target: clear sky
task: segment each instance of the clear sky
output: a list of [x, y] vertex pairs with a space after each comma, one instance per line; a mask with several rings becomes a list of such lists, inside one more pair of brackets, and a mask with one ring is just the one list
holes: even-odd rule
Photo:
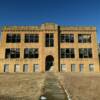
[[0, 26], [7, 25], [39, 25], [45, 22], [53, 22], [60, 25], [67, 25], [80, 26], [78, 25], [85, 26], [96, 26], [97, 28], [97, 36], [99, 43], [100, 41], [100, 0], [0, 0]]

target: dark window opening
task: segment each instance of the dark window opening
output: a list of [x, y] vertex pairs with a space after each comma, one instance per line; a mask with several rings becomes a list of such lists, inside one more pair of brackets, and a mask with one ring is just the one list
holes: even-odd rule
[[20, 49], [18, 48], [7, 48], [5, 52], [5, 58], [20, 58]]
[[61, 52], [60, 55], [61, 58], [75, 58], [74, 48], [62, 48], [60, 52]]
[[91, 43], [91, 34], [79, 34], [78, 37], [78, 42], [81, 43]]
[[35, 43], [39, 42], [39, 35], [37, 34], [25, 34], [25, 43], [31, 43], [35, 42]]
[[38, 50], [37, 48], [25, 48], [24, 51], [24, 58], [38, 58], [39, 55]]
[[60, 40], [63, 44], [65, 42], [69, 43], [73, 43], [74, 41], [74, 35], [72, 34], [61, 34], [60, 36]]
[[79, 51], [79, 58], [92, 58], [92, 49], [90, 48], [80, 48]]
[[6, 41], [8, 43], [19, 43], [20, 41], [20, 37], [21, 39], [20, 34], [7, 34]]
[[48, 34], [50, 33], [46, 34], [45, 37], [45, 46], [48, 47], [53, 47], [54, 45], [54, 37], [53, 33]]

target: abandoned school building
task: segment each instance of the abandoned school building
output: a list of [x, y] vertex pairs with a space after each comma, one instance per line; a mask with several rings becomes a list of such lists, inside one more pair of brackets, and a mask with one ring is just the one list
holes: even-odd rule
[[66, 26], [60, 26], [54, 23], [44, 23], [44, 24], [37, 26], [5, 26], [1, 28], [1, 32], [0, 51], [0, 72], [11, 72], [9, 73], [16, 72], [30, 72], [28, 73], [37, 72], [41, 72], [50, 71], [57, 72], [61, 71], [70, 72], [99, 72], [99, 67], [98, 50], [96, 36], [96, 27], [92, 26]]

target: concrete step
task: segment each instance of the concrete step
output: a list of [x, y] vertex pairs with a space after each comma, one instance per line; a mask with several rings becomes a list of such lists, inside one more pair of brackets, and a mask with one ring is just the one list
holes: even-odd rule
[[45, 83], [44, 88], [44, 94], [47, 98], [47, 100], [67, 100], [66, 97], [65, 93], [59, 82], [57, 78], [54, 74], [55, 73], [46, 73], [46, 77], [45, 81], [44, 85]]

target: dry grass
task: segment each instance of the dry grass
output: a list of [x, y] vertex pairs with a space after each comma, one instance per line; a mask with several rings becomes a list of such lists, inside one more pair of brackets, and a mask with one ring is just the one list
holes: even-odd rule
[[60, 73], [59, 76], [60, 79], [63, 83], [64, 87], [68, 90], [72, 97], [72, 100], [100, 100], [100, 74], [90, 73], [81, 74], [83, 73], [79, 74], [80, 73]]
[[[41, 88], [43, 87], [46, 77], [47, 79], [47, 74], [39, 73], [35, 73], [31, 74], [0, 74], [0, 100], [39, 100], [40, 94], [41, 96]], [[72, 100], [100, 100], [100, 74], [87, 73], [83, 74], [75, 73], [56, 73], [56, 74], [58, 77], [63, 83], [64, 87], [66, 87], [72, 96]]]
[[0, 74], [0, 100], [38, 100], [38, 99], [41, 94], [41, 88], [43, 84], [44, 79], [44, 75], [41, 73], [35, 73], [33, 74]]

